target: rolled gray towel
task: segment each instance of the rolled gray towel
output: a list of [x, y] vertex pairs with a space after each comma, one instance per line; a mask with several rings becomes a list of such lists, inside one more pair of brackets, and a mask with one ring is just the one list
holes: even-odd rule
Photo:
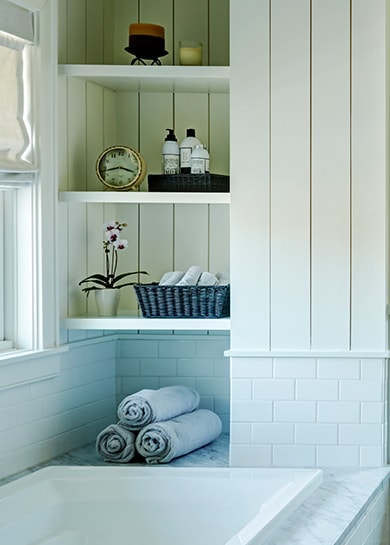
[[179, 385], [165, 387], [155, 390], [145, 389], [124, 398], [118, 406], [117, 413], [120, 425], [132, 431], [137, 431], [141, 429], [146, 425], [153, 422], [165, 421], [181, 414], [190, 412], [196, 409], [199, 405], [200, 397], [198, 392], [186, 386]]
[[168, 421], [149, 424], [142, 429], [137, 436], [136, 441], [136, 448], [139, 454], [145, 458], [147, 464], [167, 463], [176, 457], [184, 455], [209, 443], [218, 437], [222, 430], [222, 422], [218, 415], [209, 410], [203, 409], [199, 409], [190, 413], [181, 415]]
[[101, 431], [98, 435], [96, 441], [96, 451], [103, 457], [105, 461], [120, 463], [126, 463], [131, 461], [134, 457], [136, 453], [135, 445], [136, 433], [133, 432], [124, 428], [118, 424], [111, 424]]

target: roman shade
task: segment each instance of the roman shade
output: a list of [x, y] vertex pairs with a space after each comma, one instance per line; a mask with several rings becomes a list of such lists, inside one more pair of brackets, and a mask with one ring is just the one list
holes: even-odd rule
[[31, 91], [32, 87], [31, 76], [28, 69], [29, 65], [29, 44], [34, 42], [33, 13], [7, 1], [0, 0], [0, 182], [8, 181], [20, 183], [20, 173], [24, 173], [24, 179], [28, 181], [28, 174], [37, 170], [34, 160], [31, 131]]

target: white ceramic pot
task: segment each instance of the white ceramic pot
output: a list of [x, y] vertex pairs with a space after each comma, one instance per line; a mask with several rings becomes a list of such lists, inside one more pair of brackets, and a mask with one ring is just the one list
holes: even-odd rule
[[120, 297], [120, 290], [107, 288], [108, 289], [101, 289], [95, 290], [95, 298], [97, 307], [97, 311], [99, 316], [115, 316], [117, 315]]

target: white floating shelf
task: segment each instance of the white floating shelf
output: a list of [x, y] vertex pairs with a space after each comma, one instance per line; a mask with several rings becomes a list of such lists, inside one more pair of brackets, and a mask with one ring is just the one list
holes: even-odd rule
[[177, 192], [173, 193], [167, 192], [161, 192], [131, 191], [127, 192], [113, 191], [74, 191], [70, 192], [59, 192], [59, 201], [71, 203], [122, 203], [151, 204], [230, 204], [230, 193], [216, 193], [206, 192], [202, 193], [190, 192]]
[[146, 66], [140, 65], [88, 65], [68, 64], [58, 66], [59, 76], [78, 77], [116, 91], [151, 92], [188, 92], [193, 93], [202, 92], [229, 93], [230, 66], [182, 66], [150, 65]]
[[193, 318], [179, 319], [149, 318], [145, 318], [134, 316], [119, 316], [112, 317], [98, 317], [90, 316], [70, 317], [61, 319], [61, 328], [72, 330], [78, 329], [85, 330], [186, 330], [193, 330], [202, 331], [207, 330], [226, 331], [230, 330], [230, 318], [206, 319]]

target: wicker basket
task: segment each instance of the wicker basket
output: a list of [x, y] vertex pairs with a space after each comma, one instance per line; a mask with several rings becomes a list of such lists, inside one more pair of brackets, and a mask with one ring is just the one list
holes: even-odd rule
[[150, 284], [138, 284], [134, 285], [135, 292], [144, 318], [221, 318], [230, 316], [230, 285], [212, 286], [166, 286], [154, 283]]
[[230, 180], [229, 176], [214, 174], [180, 174], [166, 175], [150, 174], [148, 177], [148, 189], [152, 192], [229, 192]]

